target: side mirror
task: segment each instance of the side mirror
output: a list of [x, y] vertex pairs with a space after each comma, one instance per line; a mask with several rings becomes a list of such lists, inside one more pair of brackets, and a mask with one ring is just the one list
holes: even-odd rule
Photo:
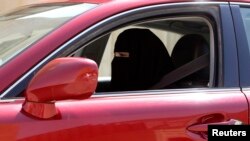
[[59, 100], [76, 99], [86, 99], [90, 97], [94, 92], [96, 88], [97, 84], [98, 72], [98, 68], [95, 62], [89, 59], [83, 58], [79, 58], [70, 57], [66, 58], [60, 58], [53, 60], [43, 67], [33, 78], [30, 82], [25, 93], [25, 101], [23, 105], [23, 111], [27, 114], [31, 115], [35, 117], [46, 119], [56, 116], [59, 112], [57, 110], [55, 106], [55, 101]]

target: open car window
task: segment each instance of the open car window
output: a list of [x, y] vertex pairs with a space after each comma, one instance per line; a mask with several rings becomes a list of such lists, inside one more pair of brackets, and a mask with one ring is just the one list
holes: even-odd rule
[[[144, 90], [172, 88], [176, 89], [181, 88], [204, 88], [212, 86], [210, 78], [211, 71], [210, 68], [210, 57], [211, 48], [213, 48], [213, 35], [211, 27], [205, 19], [200, 17], [181, 17], [179, 18], [174, 18], [144, 22], [123, 27], [115, 30], [97, 39], [76, 52], [73, 56], [80, 56], [90, 58], [96, 61], [99, 66], [99, 80], [97, 92], [130, 91], [139, 90]], [[184, 73], [183, 70], [189, 70]]]

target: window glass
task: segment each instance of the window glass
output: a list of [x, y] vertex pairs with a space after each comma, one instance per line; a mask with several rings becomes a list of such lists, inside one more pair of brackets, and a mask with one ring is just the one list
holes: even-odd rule
[[243, 20], [246, 33], [248, 42], [248, 45], [250, 45], [250, 9], [248, 8], [241, 8], [241, 13]]
[[62, 24], [72, 18], [96, 6], [95, 4], [87, 4], [85, 3], [81, 4], [51, 4], [35, 5], [30, 7], [26, 7], [10, 13], [0, 16], [0, 66], [2, 65], [25, 49], [30, 45]]

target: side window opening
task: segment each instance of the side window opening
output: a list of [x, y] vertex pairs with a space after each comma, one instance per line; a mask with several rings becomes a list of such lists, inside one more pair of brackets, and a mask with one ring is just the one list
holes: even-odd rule
[[[207, 22], [203, 19], [199, 17], [187, 17], [183, 18], [177, 18], [162, 20], [145, 22], [124, 27], [111, 32], [109, 34], [98, 39], [86, 46], [81, 50], [75, 53], [75, 56], [87, 57], [96, 61], [99, 66], [99, 80], [97, 92], [128, 91], [135, 90], [144, 90], [168, 88], [172, 88], [176, 89], [181, 88], [192, 88], [209, 87], [210, 65], [209, 55], [212, 41], [210, 42], [211, 30]], [[200, 69], [192, 69], [192, 67], [182, 67], [188, 64], [188, 63]], [[160, 49], [156, 51], [159, 46], [164, 47], [164, 50]], [[155, 37], [157, 41], [148, 41]], [[192, 71], [182, 73], [184, 69]], [[121, 35], [123, 34], [129, 34], [128, 32], [134, 32], [126, 36]], [[137, 51], [130, 51], [137, 47]], [[162, 56], [162, 58], [157, 60], [158, 56]], [[158, 67], [165, 63], [166, 65], [162, 67]], [[138, 44], [144, 44], [142, 48]], [[205, 65], [201, 66], [202, 60]], [[201, 63], [196, 63], [196, 66], [194, 60]], [[150, 43], [152, 47], [147, 47]], [[144, 35], [149, 33], [148, 37]], [[144, 50], [148, 50], [147, 54]], [[153, 56], [154, 52], [158, 52]], [[141, 38], [143, 35], [145, 39]], [[202, 59], [196, 59], [204, 57]]]
[[110, 34], [108, 34], [104, 36], [100, 38], [99, 38], [88, 45], [87, 46], [87, 47], [82, 48], [70, 56], [74, 57], [72, 56], [79, 57], [84, 57], [94, 60], [99, 66], [105, 49], [105, 48], [102, 47], [105, 46], [107, 44]]

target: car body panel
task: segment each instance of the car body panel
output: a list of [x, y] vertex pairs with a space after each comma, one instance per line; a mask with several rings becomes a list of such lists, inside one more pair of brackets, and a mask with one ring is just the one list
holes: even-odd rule
[[[93, 95], [91, 98], [83, 100], [70, 100], [56, 101], [55, 104], [59, 112], [58, 116], [48, 119], [40, 119], [26, 113], [22, 108], [25, 99], [9, 99], [0, 101], [0, 140], [38, 141], [41, 140], [79, 140], [97, 141], [101, 140], [118, 141], [136, 141], [140, 140], [147, 141], [179, 141], [206, 140], [207, 136], [205, 131], [195, 132], [190, 130], [193, 125], [208, 124], [226, 122], [233, 119], [241, 121], [245, 124], [249, 124], [249, 106], [248, 102], [250, 97], [247, 90], [243, 95], [239, 87], [230, 89], [200, 89], [196, 88], [192, 89], [173, 90], [169, 89], [150, 91], [123, 92], [103, 93], [100, 95]], [[1, 75], [0, 80], [5, 83], [0, 84], [0, 91], [2, 92], [34, 66], [55, 50], [77, 35], [106, 18], [125, 11], [140, 7], [165, 3], [177, 2], [172, 0], [159, 0], [151, 1], [140, 0], [136, 1], [112, 1], [100, 4], [97, 8], [90, 10], [66, 23], [45, 37], [34, 44], [1, 68], [0, 69], [0, 74], [11, 74], [9, 75]], [[93, 2], [100, 3], [107, 0], [97, 0]], [[244, 0], [235, 2], [249, 2]], [[179, 0], [179, 2], [188, 2]]]
[[[61, 45], [70, 39], [75, 35], [89, 27], [94, 24], [103, 19], [124, 11], [131, 9], [145, 6], [154, 5], [165, 3], [196, 2], [198, 1], [182, 0], [175, 1], [171, 0], [156, 0], [152, 1], [150, 0], [146, 1], [144, 0], [132, 1], [134, 2], [128, 1], [120, 1], [118, 0], [114, 1], [98, 0], [93, 3], [101, 3], [98, 7], [93, 9], [88, 12], [81, 15], [67, 23], [62, 26], [33, 45], [32, 44], [32, 48], [27, 49], [26, 51], [22, 53], [5, 65], [0, 68], [0, 73], [3, 74], [10, 72], [11, 75], [1, 75], [0, 80], [3, 80], [4, 82], [0, 87], [0, 92], [3, 93], [5, 89], [15, 82], [19, 78], [33, 66], [39, 62], [39, 61]], [[68, 2], [88, 2], [90, 1], [78, 0], [69, 0]], [[236, 0], [232, 2], [246, 2], [249, 0], [240, 0], [238, 1]], [[215, 1], [218, 2], [228, 2], [226, 1]], [[30, 61], [30, 55], [33, 58]], [[53, 2], [59, 2], [57, 1], [50, 1]], [[39, 51], [39, 54], [35, 53]], [[214, 0], [210, 2], [215, 2]], [[103, 4], [102, 2], [107, 2]]]
[[[250, 89], [248, 88], [243, 88], [242, 91], [245, 95], [248, 103], [248, 109], [250, 109], [250, 103], [249, 105], [250, 101]], [[250, 111], [248, 117], [249, 117], [248, 121], [250, 124]]]
[[[0, 140], [8, 140], [12, 138], [16, 140], [27, 140], [31, 141], [44, 140], [76, 140], [83, 139], [97, 141], [105, 139], [112, 141], [118, 140], [125, 141], [129, 140], [133, 141], [142, 140], [150, 141], [179, 140], [204, 140], [201, 135], [187, 130], [188, 126], [199, 124], [227, 121], [231, 119], [236, 119], [248, 124], [248, 111], [246, 99], [242, 93], [238, 90], [227, 90], [223, 90], [205, 91], [207, 90], [182, 91], [177, 90], [172, 92], [154, 91], [146, 93], [136, 93], [129, 95], [120, 95], [93, 96], [92, 98], [85, 100], [62, 101], [56, 102], [56, 106], [62, 115], [58, 117], [46, 120], [37, 119], [23, 113], [21, 109], [23, 100], [19, 100], [15, 102], [5, 103], [1, 103], [0, 110], [3, 115], [0, 116], [1, 127], [8, 130], [0, 130], [6, 136], [0, 136]], [[4, 109], [12, 109], [7, 111]]]
[[[90, 2], [95, 3], [104, 3], [112, 1], [121, 2], [127, 2], [131, 0], [51, 0], [48, 2], [83, 2], [92, 3]], [[162, 2], [166, 3], [168, 2], [172, 3], [185, 2], [197, 2], [197, 1], [198, 0], [133, 0], [136, 1], [146, 3], [158, 3]], [[249, 0], [202, 0], [201, 2], [212, 2], [219, 1], [219, 2], [223, 1], [230, 2], [249, 2]], [[47, 2], [49, 1], [44, 1]], [[200, 1], [198, 1], [199, 3]]]

